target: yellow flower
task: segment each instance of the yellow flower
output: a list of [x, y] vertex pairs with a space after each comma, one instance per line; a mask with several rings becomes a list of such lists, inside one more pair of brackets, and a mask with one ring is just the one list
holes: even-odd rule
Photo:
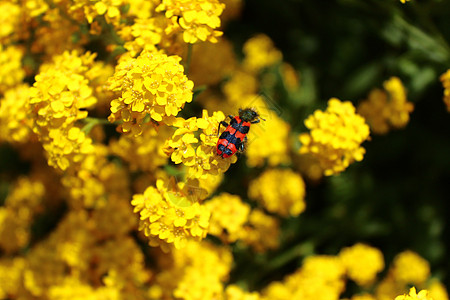
[[435, 279], [432, 279], [430, 283], [427, 287], [428, 291], [429, 290], [430, 297], [436, 300], [448, 300], [449, 298], [446, 288], [442, 283]]
[[143, 230], [145, 235], [150, 239], [150, 246], [160, 246], [163, 251], [169, 251], [172, 246], [178, 249], [183, 248], [186, 244], [187, 240], [191, 239], [200, 240], [206, 236], [209, 224], [210, 212], [203, 206], [198, 203], [191, 203], [189, 199], [179, 191], [173, 182], [166, 183], [159, 179], [156, 184], [156, 188], [151, 186], [146, 189], [143, 194], [137, 194], [133, 196], [132, 205], [135, 206], [134, 212], [139, 212], [140, 216], [140, 221], [139, 230]]
[[136, 58], [127, 57], [121, 60], [116, 68], [114, 76], [109, 79], [110, 90], [118, 93], [119, 97], [111, 102], [111, 114], [108, 119], [112, 122], [117, 121], [123, 121], [119, 128], [123, 133], [131, 132], [135, 135], [142, 134], [142, 125], [148, 120], [144, 120], [147, 115], [156, 122], [162, 121], [169, 116], [176, 116], [183, 107], [185, 103], [192, 101], [192, 94], [193, 82], [187, 79], [184, 73], [184, 69], [180, 62], [181, 58], [177, 56], [168, 56], [159, 52], [152, 52], [144, 51]]
[[345, 272], [344, 268], [336, 257], [330, 256], [320, 255], [307, 257], [304, 262], [303, 266], [294, 273], [285, 277], [282, 282], [272, 282], [262, 293], [262, 299], [271, 300], [298, 299], [312, 300], [323, 299], [339, 299], [340, 294], [344, 288], [344, 280], [343, 276]]
[[72, 162], [80, 161], [80, 156], [93, 151], [90, 139], [78, 128], [74, 127], [75, 122], [86, 117], [88, 113], [85, 109], [93, 106], [97, 100], [92, 94], [92, 89], [89, 85], [89, 81], [85, 76], [93, 62], [95, 56], [89, 53], [81, 56], [74, 50], [55, 57], [52, 62], [42, 66], [34, 84], [30, 91], [30, 111], [31, 117], [34, 121], [33, 130], [39, 137], [43, 144], [44, 148], [49, 154], [49, 164], [62, 170], [66, 170]]
[[129, 6], [130, 6], [127, 15], [131, 16], [135, 16], [139, 19], [141, 19], [150, 18], [154, 12], [155, 7], [160, 3], [160, 0], [150, 0], [152, 1], [144, 0], [134, 0], [132, 1], [127, 1]]
[[13, 295], [17, 295], [19, 290], [21, 289], [22, 277], [23, 271], [26, 265], [26, 260], [22, 257], [17, 257], [12, 258], [4, 258], [0, 259], [0, 299], [8, 299]]
[[244, 45], [243, 50], [245, 57], [243, 63], [244, 69], [252, 73], [258, 72], [264, 68], [282, 61], [282, 53], [274, 47], [273, 43], [269, 37], [263, 34], [260, 34], [248, 40]]
[[100, 298], [110, 300], [117, 300], [121, 299], [119, 289], [116, 287], [109, 287], [101, 286], [97, 288], [93, 287], [92, 285], [77, 278], [67, 276], [69, 277], [65, 277], [63, 281], [51, 286], [48, 292], [48, 300], [60, 300], [83, 299], [96, 299]]
[[[92, 256], [96, 258], [97, 262], [95, 269], [93, 273], [100, 278], [107, 274], [109, 275], [108, 281], [117, 281], [114, 283], [126, 290], [127, 293], [139, 293], [139, 288], [150, 280], [152, 273], [148, 268], [145, 268], [145, 259], [144, 254], [141, 250], [139, 245], [135, 239], [126, 235], [121, 234], [114, 238], [106, 240], [105, 242], [98, 245], [90, 251]], [[108, 286], [108, 282], [104, 283]], [[130, 204], [125, 202], [123, 203]]]
[[8, 89], [17, 85], [22, 82], [25, 76], [25, 73], [21, 62], [23, 54], [22, 49], [16, 46], [10, 46], [6, 47], [2, 44], [0, 44], [0, 65], [2, 66], [0, 69], [0, 94], [2, 94]]
[[228, 285], [225, 290], [225, 295], [224, 300], [258, 300], [260, 299], [260, 295], [256, 292], [247, 292], [242, 290], [239, 286], [235, 285]]
[[33, 181], [28, 178], [22, 177], [15, 183], [7, 197], [6, 197], [4, 206], [0, 206], [0, 248], [7, 253], [15, 252], [28, 244], [30, 237], [30, 231], [34, 216], [42, 209], [42, 205], [45, 189], [41, 182]]
[[376, 299], [385, 300], [391, 300], [395, 298], [396, 296], [405, 291], [406, 291], [404, 284], [397, 282], [390, 272], [389, 272], [385, 278], [384, 278], [377, 284], [375, 292]]
[[251, 199], [256, 199], [270, 212], [279, 214], [285, 217], [290, 216], [296, 216], [303, 212], [305, 208], [304, 195], [305, 197], [305, 185], [301, 176], [291, 170], [275, 169], [270, 169], [266, 171], [259, 177], [251, 182], [249, 187], [248, 194]]
[[185, 248], [180, 250], [175, 250], [165, 256], [159, 256], [158, 263], [161, 270], [155, 277], [155, 285], [149, 290], [154, 299], [171, 299], [175, 296], [178, 299], [222, 299], [222, 295], [224, 288], [224, 284], [228, 278], [229, 273], [233, 262], [233, 257], [229, 248], [212, 244], [206, 241], [199, 242], [193, 241], [188, 241]]
[[[0, 11], [8, 12], [8, 14], [2, 14], [0, 17], [0, 24], [2, 24], [0, 31], [0, 39], [1, 45], [5, 45], [9, 41], [11, 36], [13, 35], [20, 24], [20, 16], [21, 10], [20, 6], [12, 1], [0, 1]], [[3, 67], [3, 62], [2, 65]]]
[[[138, 226], [138, 222], [128, 199], [129, 198], [122, 197], [117, 193], [113, 193], [110, 192], [107, 203], [103, 205], [98, 205], [92, 213], [92, 220], [96, 225], [96, 235], [101, 236], [105, 238], [116, 237], [116, 236], [122, 238], [132, 230], [137, 230]], [[120, 224], [120, 226], [111, 226], [111, 224]], [[128, 188], [123, 186], [122, 190]], [[108, 167], [112, 167], [110, 164]]]
[[[73, 207], [91, 207], [100, 205], [105, 202], [110, 191], [123, 186], [123, 184], [116, 184], [126, 182], [126, 176], [121, 176], [117, 179], [110, 175], [111, 168], [109, 167], [115, 164], [107, 161], [107, 148], [100, 144], [91, 144], [89, 139], [85, 139], [85, 142], [88, 147], [89, 151], [72, 153], [63, 157], [68, 164], [68, 166], [62, 178], [62, 183], [70, 192], [69, 204]], [[59, 162], [61, 163], [62, 159]]]
[[392, 274], [396, 281], [406, 284], [410, 284], [419, 285], [423, 283], [427, 280], [430, 275], [430, 267], [428, 262], [416, 253], [408, 250], [397, 255], [394, 259], [391, 269]]
[[193, 44], [200, 41], [204, 41], [217, 42], [217, 37], [221, 36], [222, 32], [216, 30], [220, 25], [220, 16], [225, 6], [217, 0], [162, 0], [160, 5], [156, 9], [157, 12], [164, 12], [167, 19], [176, 20], [177, 26], [174, 26], [173, 31], [181, 30], [183, 33], [183, 40], [187, 43]]
[[234, 242], [244, 235], [244, 231], [243, 229], [248, 220], [250, 212], [250, 206], [242, 201], [239, 196], [226, 193], [222, 193], [208, 201], [205, 205], [211, 212], [211, 216], [209, 233], [218, 237], [227, 242]]
[[247, 223], [244, 228], [244, 232], [240, 238], [243, 243], [248, 246], [252, 247], [255, 252], [264, 252], [270, 250], [277, 249], [279, 245], [280, 229], [280, 225], [278, 219], [272, 216], [265, 214], [262, 210], [258, 209], [253, 209], [250, 213]]
[[153, 171], [167, 163], [167, 156], [163, 151], [163, 146], [166, 139], [169, 138], [172, 131], [166, 126], [161, 126], [156, 128], [149, 124], [144, 124], [142, 127], [142, 135], [135, 137], [127, 135], [121, 135], [118, 141], [114, 140], [110, 142], [110, 148], [112, 153], [119, 156], [124, 161], [128, 163], [131, 171], [136, 171], [140, 170], [145, 171]]
[[379, 134], [385, 134], [391, 129], [397, 129], [405, 127], [409, 121], [409, 114], [413, 111], [414, 107], [412, 103], [407, 101], [406, 92], [399, 78], [395, 77], [392, 77], [384, 83], [385, 92], [379, 89], [375, 89], [370, 92], [368, 99], [360, 103], [358, 107], [357, 112], [365, 118], [370, 126], [373, 132]]
[[28, 85], [23, 84], [17, 86], [17, 87], [6, 91], [3, 99], [0, 99], [0, 140], [11, 142], [17, 142], [24, 143], [28, 141], [32, 133], [31, 126], [32, 128], [32, 121], [28, 116], [27, 112], [28, 110], [30, 89]]
[[[73, 36], [78, 33], [80, 29], [78, 24], [69, 19], [62, 11], [65, 9], [53, 8], [49, 9], [46, 2], [42, 0], [32, 0], [36, 5], [36, 10], [41, 8], [46, 11], [41, 17], [43, 22], [45, 22], [46, 26], [38, 26], [35, 30], [33, 42], [31, 46], [31, 52], [36, 54], [43, 55], [46, 61], [52, 60], [54, 55], [60, 55], [69, 50], [76, 50], [80, 52], [84, 52], [80, 43], [84, 41], [83, 36], [77, 40], [73, 39]], [[86, 20], [82, 19], [82, 23]]]
[[408, 295], [397, 296], [395, 299], [396, 300], [432, 300], [434, 299], [428, 296], [428, 291], [426, 290], [421, 290], [418, 294], [416, 291], [415, 287], [412, 287], [410, 290]]
[[171, 138], [167, 140], [164, 146], [165, 153], [170, 156], [172, 161], [176, 164], [183, 164], [187, 169], [187, 178], [204, 178], [209, 175], [218, 175], [224, 173], [229, 167], [231, 163], [235, 163], [237, 159], [235, 155], [229, 158], [222, 158], [216, 154], [216, 147], [218, 139], [217, 131], [219, 123], [225, 119], [223, 112], [214, 112], [212, 116], [208, 116], [208, 112], [203, 110], [202, 118], [191, 118], [186, 120], [178, 118], [169, 124], [178, 128], [174, 133]]
[[374, 281], [378, 272], [382, 271], [384, 268], [384, 264], [383, 255], [380, 250], [377, 249], [364, 244], [358, 243], [353, 246], [342, 249], [339, 254], [339, 258], [340, 258], [347, 271], [348, 277], [356, 282], [359, 286], [366, 286]]
[[[151, 18], [147, 18], [137, 19], [130, 29], [130, 37], [132, 36], [134, 39], [125, 43], [124, 47], [129, 51], [132, 56], [134, 56], [143, 50], [153, 51], [156, 44], [160, 44], [164, 36], [164, 30], [167, 26], [167, 19], [163, 16], [156, 16]], [[123, 28], [121, 33], [122, 36], [127, 28]]]
[[404, 4], [405, 3], [408, 1], [411, 1], [409, 0], [400, 0], [400, 2]]
[[[245, 96], [250, 95], [254, 97], [246, 101], [252, 101], [255, 99], [258, 88], [258, 82], [254, 75], [245, 72], [241, 70], [236, 70], [232, 75], [231, 79], [227, 81], [224, 85], [222, 89], [228, 100], [237, 106], [246, 106], [248, 103], [242, 104], [242, 98]], [[235, 113], [236, 109], [234, 111], [228, 113]]]
[[23, 9], [27, 15], [34, 18], [39, 16], [43, 14], [49, 10], [49, 5], [43, 0], [27, 0], [23, 2], [22, 10]]
[[450, 69], [440, 76], [440, 79], [444, 88], [444, 93], [443, 100], [447, 108], [447, 111], [450, 112]]
[[[201, 43], [195, 46], [193, 49], [191, 62], [189, 70], [189, 78], [194, 81], [197, 86], [204, 85], [210, 86], [218, 83], [231, 73], [236, 67], [236, 59], [233, 50], [232, 44], [224, 38], [220, 38], [217, 43]], [[214, 61], [214, 63], [210, 62]]]
[[354, 295], [352, 296], [350, 300], [378, 300], [373, 296], [371, 295], [366, 293], [362, 293], [364, 294]]
[[285, 121], [272, 112], [268, 112], [267, 106], [263, 104], [258, 106], [259, 101], [255, 101], [255, 106], [260, 114], [262, 114], [266, 121], [262, 121], [258, 124], [251, 127], [249, 134], [247, 135], [248, 141], [248, 146], [245, 153], [247, 157], [247, 165], [250, 167], [262, 167], [266, 161], [269, 166], [276, 166], [290, 162], [289, 154], [290, 142], [289, 144], [290, 125]]
[[267, 162], [271, 167], [290, 162], [289, 153], [289, 140], [290, 126], [273, 111], [273, 107], [263, 98], [263, 95], [258, 95], [250, 92], [257, 89], [257, 83], [254, 77], [247, 74], [239, 72], [223, 87], [230, 103], [228, 113], [234, 115], [241, 108], [250, 107], [256, 110], [265, 121], [261, 120], [258, 124], [252, 125], [247, 136], [247, 141], [245, 149], [245, 154], [247, 157], [247, 165], [250, 167], [257, 167], [262, 166]]
[[326, 111], [317, 110], [305, 120], [305, 124], [312, 132], [301, 134], [299, 137], [301, 143], [300, 154], [310, 154], [317, 158], [321, 166], [324, 170], [324, 174], [328, 176], [342, 172], [353, 162], [362, 160], [365, 150], [361, 145], [369, 136], [369, 128], [362, 117], [355, 113], [355, 108], [349, 101], [343, 102], [335, 98], [328, 100], [328, 107]]
[[299, 75], [292, 65], [289, 64], [285, 62], [283, 62], [280, 68], [281, 74], [283, 81], [284, 85], [287, 89], [289, 91], [294, 91], [298, 89], [299, 89]]
[[26, 260], [26, 268], [23, 273], [23, 289], [21, 293], [33, 298], [46, 298], [50, 286], [54, 285], [61, 282], [62, 278], [68, 274], [79, 274], [88, 269], [93, 247], [95, 240], [94, 235], [89, 230], [96, 225], [88, 221], [88, 213], [84, 210], [75, 211], [71, 210], [65, 216], [58, 224], [57, 228], [45, 239], [34, 245], [27, 254]]
[[319, 181], [323, 176], [323, 170], [318, 160], [314, 155], [310, 154], [303, 154], [298, 158], [297, 162], [297, 166], [300, 171], [300, 172], [307, 180], [307, 181], [315, 183]]
[[75, 5], [71, 8], [76, 8], [77, 5], [84, 10], [85, 16], [88, 22], [91, 24], [96, 16], [104, 16], [106, 21], [114, 24], [119, 25], [120, 18], [121, 14], [121, 6], [127, 4], [128, 1], [122, 0], [105, 0], [95, 1], [75, 0]]

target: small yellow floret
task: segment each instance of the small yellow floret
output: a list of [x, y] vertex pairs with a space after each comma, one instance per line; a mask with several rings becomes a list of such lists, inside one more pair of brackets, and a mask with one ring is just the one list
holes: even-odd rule
[[353, 246], [342, 249], [338, 256], [340, 258], [347, 271], [348, 277], [360, 285], [365, 286], [371, 283], [375, 280], [377, 273], [383, 270], [384, 266], [383, 254], [377, 249], [364, 244], [358, 243]]

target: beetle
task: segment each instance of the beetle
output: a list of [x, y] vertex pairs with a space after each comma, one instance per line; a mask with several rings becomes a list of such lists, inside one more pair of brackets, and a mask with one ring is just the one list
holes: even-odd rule
[[229, 124], [227, 122], [223, 121], [220, 122], [218, 132], [220, 132], [220, 127], [221, 125], [226, 127], [225, 131], [223, 131], [219, 138], [217, 145], [217, 153], [220, 157], [225, 158], [231, 157], [233, 155], [237, 152], [243, 152], [244, 150], [247, 139], [246, 135], [248, 134], [251, 124], [259, 123], [261, 119], [263, 120], [255, 110], [251, 108], [246, 108], [244, 109], [239, 109], [239, 116], [234, 116], [230, 115], [228, 116], [231, 120]]

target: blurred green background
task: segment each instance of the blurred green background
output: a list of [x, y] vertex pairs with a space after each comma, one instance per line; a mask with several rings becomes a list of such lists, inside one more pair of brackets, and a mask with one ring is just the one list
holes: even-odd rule
[[[225, 30], [225, 36], [232, 40], [238, 51], [249, 37], [257, 33], [266, 33], [283, 53], [284, 59], [299, 71], [301, 79], [301, 93], [295, 97], [275, 99], [282, 105], [282, 117], [291, 123], [293, 132], [305, 131], [303, 119], [316, 108], [324, 108], [330, 96], [352, 101], [356, 105], [367, 96], [371, 88], [381, 88], [384, 81], [393, 76], [399, 76], [408, 91], [408, 100], [416, 105], [406, 129], [392, 131], [384, 136], [372, 135], [372, 139], [364, 144], [367, 152], [363, 162], [354, 164], [341, 175], [325, 178], [319, 185], [308, 184], [306, 200], [308, 209], [299, 218], [287, 220], [284, 224], [284, 244], [282, 249], [271, 257], [247, 263], [246, 270], [236, 270], [233, 279], [237, 281], [246, 277], [251, 270], [261, 275], [248, 284], [253, 288], [263, 286], [271, 280], [280, 279], [286, 271], [293, 271], [304, 256], [312, 253], [323, 254], [336, 254], [344, 247], [359, 242], [365, 242], [382, 250], [388, 266], [396, 254], [407, 249], [414, 250], [430, 262], [433, 276], [438, 276], [448, 288], [450, 281], [450, 260], [446, 257], [450, 244], [449, 210], [450, 168], [450, 117], [442, 100], [443, 89], [438, 77], [450, 67], [450, 1], [413, 1], [403, 4], [396, 0], [289, 1], [249, 0], [245, 5], [242, 18], [230, 23]], [[237, 165], [227, 173], [227, 178], [238, 176]], [[238, 261], [247, 262], [251, 254], [241, 253]], [[278, 274], [276, 270], [284, 270]]]

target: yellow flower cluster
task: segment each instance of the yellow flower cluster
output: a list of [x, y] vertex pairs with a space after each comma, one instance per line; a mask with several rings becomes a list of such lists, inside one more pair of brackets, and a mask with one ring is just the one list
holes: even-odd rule
[[400, 2], [404, 4], [405, 3], [408, 1], [411, 1], [409, 0], [400, 0]]
[[[416, 256], [412, 260], [409, 251], [400, 253], [394, 261], [385, 278], [377, 283], [376, 276], [384, 267], [383, 256], [378, 249], [359, 243], [353, 246], [342, 249], [338, 256], [313, 255], [306, 258], [300, 268], [292, 274], [286, 276], [283, 280], [270, 283], [261, 293], [261, 299], [267, 300], [288, 299], [342, 299], [341, 293], [345, 287], [345, 281], [349, 279], [354, 280], [365, 292], [353, 295], [350, 300], [365, 300], [420, 299], [449, 300], [448, 295], [443, 284], [436, 280], [432, 280], [429, 284], [425, 285], [425, 280], [419, 283], [397, 281], [393, 276], [392, 269], [396, 268], [397, 260], [406, 255], [410, 265], [401, 272], [409, 272], [420, 271], [422, 258]], [[408, 291], [412, 284], [418, 285], [426, 289], [417, 295], [413, 293], [403, 296], [397, 296]], [[370, 294], [366, 292], [375, 288], [375, 294]], [[429, 298], [420, 298], [426, 295]], [[420, 263], [416, 267], [415, 263]]]
[[372, 283], [376, 279], [376, 274], [384, 269], [384, 262], [383, 255], [380, 250], [377, 249], [364, 244], [359, 243], [349, 247], [340, 250], [339, 257], [346, 269], [347, 276], [361, 286], [366, 286]]
[[414, 107], [412, 103], [407, 101], [405, 88], [403, 86], [399, 78], [393, 77], [383, 83], [385, 91], [379, 89], [375, 89], [370, 92], [368, 99], [360, 103], [357, 109], [358, 114], [362, 115], [366, 120], [370, 126], [372, 131], [377, 134], [386, 134], [389, 130], [402, 128], [406, 126], [409, 121], [409, 114], [413, 111]]
[[31, 119], [28, 118], [28, 110], [30, 89], [28, 85], [22, 84], [5, 92], [4, 97], [1, 101], [0, 110], [0, 141], [16, 142], [23, 143], [27, 141], [30, 137], [32, 132], [31, 129], [32, 124]]
[[235, 285], [228, 285], [225, 291], [225, 297], [223, 297], [227, 300], [258, 300], [260, 299], [260, 295], [256, 292], [246, 292], [242, 290], [239, 286]]
[[[297, 158], [292, 153], [291, 128], [282, 106], [284, 92], [293, 97], [299, 92], [299, 78], [294, 68], [282, 61], [282, 55], [268, 36], [259, 34], [244, 43], [241, 62], [236, 58], [232, 43], [221, 37], [222, 12], [226, 20], [238, 14], [243, 4], [237, 0], [0, 0], [2, 28], [0, 32], [0, 139], [2, 152], [16, 151], [13, 158], [24, 164], [18, 169], [1, 170], [0, 198], [0, 299], [150, 299], [209, 300], [340, 299], [348, 280], [353, 280], [362, 291], [376, 291], [375, 295], [354, 295], [352, 299], [392, 299], [412, 284], [429, 291], [430, 297], [447, 300], [446, 290], [439, 281], [429, 281], [430, 269], [426, 261], [408, 252], [398, 255], [380, 285], [375, 278], [383, 267], [383, 257], [377, 249], [360, 244], [344, 249], [336, 256], [308, 255], [314, 251], [308, 241], [297, 248], [291, 234], [285, 234], [279, 229], [305, 210], [305, 184], [295, 164]], [[312, 134], [301, 135], [302, 152], [318, 160], [327, 175], [343, 171], [352, 161], [362, 159], [364, 151], [360, 144], [369, 136], [368, 128], [350, 103], [332, 99], [326, 112], [317, 112], [305, 122]], [[261, 115], [261, 123], [252, 125], [248, 138], [244, 173], [237, 164], [224, 181], [224, 174], [240, 155], [224, 159], [216, 155], [219, 124], [245, 107], [253, 108]], [[235, 277], [239, 261], [249, 255], [255, 255], [254, 263], [262, 271], [251, 284]], [[303, 258], [302, 266], [291, 275], [262, 287], [261, 283], [272, 278], [270, 272], [293, 258]], [[407, 101], [404, 89], [394, 80], [384, 85], [391, 102]], [[405, 121], [399, 105], [391, 112], [393, 125]], [[238, 196], [223, 191], [232, 181], [239, 182]]]
[[[50, 236], [32, 248], [22, 260], [0, 261], [0, 269], [9, 265], [12, 269], [5, 273], [12, 281], [0, 281], [0, 296], [6, 293], [10, 296], [25, 299], [77, 299], [77, 297], [86, 297], [95, 299], [101, 295], [116, 294], [118, 299], [123, 299], [139, 293], [139, 288], [150, 279], [150, 272], [144, 268], [144, 257], [137, 243], [127, 235], [131, 228], [127, 227], [127, 233], [116, 236], [105, 238], [98, 229], [94, 220], [90, 218], [86, 211], [71, 211], [59, 224]], [[16, 279], [16, 272], [20, 272], [21, 276]], [[95, 281], [99, 284], [94, 286], [91, 281]], [[1, 279], [4, 272], [0, 272]]]
[[26, 177], [18, 179], [5, 201], [4, 206], [0, 206], [0, 249], [7, 253], [11, 253], [17, 251], [26, 246], [30, 239], [30, 228], [35, 214], [42, 210], [42, 199], [45, 192], [45, 188], [41, 182], [33, 181]]
[[162, 0], [160, 5], [156, 7], [156, 11], [164, 11], [166, 18], [173, 22], [172, 26], [166, 29], [176, 31], [181, 30], [183, 33], [183, 39], [185, 43], [193, 44], [200, 41], [204, 41], [217, 42], [217, 37], [221, 36], [222, 32], [216, 30], [220, 25], [220, 19], [219, 17], [222, 13], [225, 5], [216, 0]]
[[450, 112], [450, 69], [440, 76], [440, 79], [443, 85], [444, 89], [444, 94], [443, 99], [445, 104], [447, 108], [447, 111]]
[[392, 276], [399, 282], [404, 284], [408, 284], [420, 285], [426, 281], [430, 274], [430, 270], [429, 263], [425, 259], [421, 258], [418, 254], [411, 251], [404, 251], [395, 258], [392, 266], [391, 267]]
[[159, 261], [160, 267], [163, 271], [157, 274], [155, 280], [155, 284], [151, 287], [148, 293], [151, 299], [173, 299], [173, 297], [180, 299], [192, 300], [213, 299], [222, 299], [223, 291], [223, 284], [227, 279], [233, 262], [233, 258], [230, 249], [216, 246], [211, 243], [204, 241], [200, 242], [188, 241], [185, 248], [181, 250], [174, 250], [169, 254], [165, 254], [169, 257], [162, 256]]
[[167, 56], [165, 53], [144, 51], [137, 58], [127, 57], [123, 58], [119, 63], [113, 77], [109, 78], [110, 89], [115, 92], [120, 96], [111, 102], [111, 114], [109, 118], [110, 122], [120, 121], [124, 122], [119, 127], [120, 131], [126, 133], [130, 132], [134, 135], [138, 135], [142, 133], [142, 125], [149, 121], [146, 117], [148, 115], [156, 122], [162, 121], [169, 116], [176, 116], [183, 107], [185, 103], [192, 101], [192, 94], [193, 82], [187, 79], [184, 73], [184, 69], [180, 62], [181, 58], [177, 56]]
[[4, 14], [0, 16], [0, 22], [2, 25], [0, 29], [0, 39], [1, 45], [7, 44], [12, 35], [15, 33], [15, 29], [19, 26], [20, 18], [20, 14], [21, 12], [20, 7], [18, 4], [11, 1], [0, 1], [0, 10], [3, 11], [8, 12], [8, 14]]
[[166, 164], [168, 159], [166, 154], [164, 153], [163, 148], [164, 142], [169, 138], [171, 133], [167, 127], [160, 127], [156, 129], [155, 127], [149, 124], [142, 125], [142, 134], [138, 136], [122, 135], [118, 140], [110, 141], [110, 149], [112, 153], [120, 157], [124, 161], [128, 163], [131, 171], [136, 171], [140, 170], [145, 171], [154, 171], [158, 168]]
[[208, 201], [205, 205], [211, 212], [211, 217], [209, 230], [209, 234], [216, 236], [226, 243], [232, 243], [239, 240], [259, 252], [262, 252], [268, 249], [274, 249], [278, 247], [279, 233], [279, 226], [278, 221], [274, 218], [257, 209], [251, 210], [250, 205], [243, 202], [239, 196], [233, 195], [227, 193], [223, 193]]
[[[208, 45], [202, 46], [201, 53], [205, 57], [214, 57], [214, 61], [219, 60], [218, 65], [226, 66], [218, 77], [209, 76], [206, 78], [197, 76], [196, 73], [209, 74], [210, 70], [215, 70], [215, 64], [202, 63], [200, 68], [199, 63], [193, 64], [192, 71], [193, 76], [202, 82], [213, 84], [222, 82], [219, 89], [209, 89], [197, 98], [208, 110], [221, 110], [227, 115], [235, 115], [240, 108], [250, 107], [255, 109], [265, 121], [253, 126], [247, 136], [248, 141], [245, 148], [246, 162], [249, 167], [261, 167], [267, 162], [271, 167], [290, 163], [289, 151], [291, 142], [289, 136], [291, 128], [287, 122], [281, 118], [282, 111], [277, 110], [276, 100], [268, 94], [258, 92], [259, 88], [260, 74], [264, 68], [278, 64], [281, 58], [279, 50], [274, 48], [273, 44], [267, 36], [261, 35], [248, 42], [248, 48], [253, 50], [246, 52], [244, 60], [260, 62], [260, 66], [251, 71], [246, 69], [243, 63], [239, 64], [235, 60], [234, 55], [230, 55], [226, 42], [220, 51], [214, 46]], [[253, 51], [259, 44], [260, 39], [264, 40], [263, 44], [268, 45], [257, 52]], [[196, 53], [194, 49], [193, 62], [195, 62]], [[220, 53], [222, 57], [216, 57]]]
[[344, 278], [345, 270], [338, 258], [331, 256], [312, 256], [305, 259], [302, 267], [294, 273], [286, 277], [283, 281], [271, 283], [262, 293], [262, 299], [267, 300], [300, 299], [308, 300], [319, 299], [339, 299], [340, 294], [344, 288]]
[[300, 154], [311, 154], [317, 159], [324, 170], [324, 174], [328, 176], [344, 171], [352, 162], [362, 160], [366, 150], [360, 144], [369, 138], [369, 128], [362, 117], [355, 113], [355, 107], [348, 101], [342, 102], [336, 98], [333, 98], [328, 101], [328, 106], [326, 111], [317, 110], [305, 120], [305, 126], [312, 131], [309, 133], [303, 133], [299, 137], [301, 143]]
[[74, 0], [74, 5], [71, 6], [69, 12], [76, 15], [76, 12], [80, 12], [83, 11], [85, 19], [90, 23], [98, 16], [104, 16], [106, 21], [109, 23], [119, 24], [121, 13], [121, 7], [134, 1], [118, 0], [100, 0], [94, 1], [78, 0]]
[[[80, 53], [84, 51], [80, 46], [78, 42], [77, 44], [72, 37], [76, 35], [79, 30], [79, 28], [66, 13], [64, 8], [48, 8], [47, 3], [42, 0], [32, 1], [36, 6], [36, 12], [44, 22], [46, 22], [47, 26], [40, 26], [37, 28], [35, 33], [36, 37], [33, 41], [31, 48], [32, 53], [44, 56], [48, 62], [50, 60], [56, 55], [60, 55], [67, 51], [76, 50], [80, 52]], [[40, 8], [46, 13], [41, 15]]]
[[227, 242], [234, 242], [242, 237], [243, 231], [242, 229], [247, 221], [251, 210], [250, 206], [242, 201], [239, 196], [224, 193], [215, 197], [207, 202], [206, 205], [211, 212], [211, 224], [209, 229], [209, 233], [218, 237]]
[[21, 257], [17, 257], [13, 259], [0, 259], [0, 299], [7, 299], [11, 295], [17, 295], [19, 290], [19, 286], [21, 285], [22, 275], [25, 268], [26, 261]]
[[245, 232], [241, 238], [241, 240], [244, 244], [249, 246], [256, 252], [265, 252], [268, 250], [273, 250], [278, 248], [280, 243], [280, 223], [278, 219], [271, 216], [267, 214], [262, 210], [258, 209], [253, 209], [250, 213], [247, 224], [244, 228]]
[[290, 216], [297, 216], [304, 211], [306, 206], [304, 201], [305, 191], [305, 185], [301, 176], [289, 169], [270, 169], [266, 171], [259, 177], [251, 182], [248, 190], [249, 198], [257, 200], [270, 212], [278, 214], [285, 217]]
[[[195, 46], [193, 50], [191, 62], [189, 69], [189, 77], [197, 86], [206, 85], [210, 86], [218, 83], [225, 77], [230, 75], [236, 66], [236, 60], [232, 44], [224, 38], [220, 38], [217, 43], [201, 43]], [[210, 62], [214, 61], [214, 63]]]
[[[246, 151], [247, 158], [247, 165], [250, 167], [262, 167], [266, 161], [272, 167], [288, 163], [290, 162], [289, 154], [289, 143], [290, 125], [285, 121], [272, 112], [268, 111], [267, 106], [257, 100], [253, 102], [260, 112], [261, 111], [266, 120], [257, 126], [253, 126], [251, 131], [248, 135], [248, 147]], [[257, 97], [252, 100], [258, 99]]]
[[0, 44], [0, 65], [2, 66], [0, 69], [0, 94], [2, 94], [8, 89], [17, 85], [21, 83], [25, 76], [25, 71], [23, 70], [21, 61], [23, 56], [23, 53], [22, 49], [16, 46], [8, 46], [6, 47], [2, 44]]
[[167, 140], [164, 149], [165, 153], [170, 156], [172, 161], [176, 164], [183, 164], [187, 169], [187, 178], [204, 178], [209, 175], [218, 175], [225, 172], [229, 168], [230, 164], [236, 162], [236, 156], [224, 159], [220, 157], [216, 154], [216, 147], [218, 139], [217, 132], [218, 124], [226, 118], [222, 112], [214, 112], [212, 116], [208, 116], [208, 112], [203, 110], [202, 118], [191, 118], [186, 120], [179, 118], [171, 124], [177, 128], [171, 138]]
[[209, 224], [210, 214], [209, 210], [197, 203], [189, 203], [184, 195], [182, 190], [177, 190], [178, 186], [165, 186], [164, 181], [158, 180], [155, 187], [151, 186], [146, 189], [143, 194], [137, 194], [133, 196], [132, 204], [135, 208], [134, 211], [140, 213], [140, 223], [139, 227], [149, 239], [152, 246], [160, 246], [163, 251], [169, 251], [172, 244], [177, 250], [184, 247], [188, 239], [200, 240], [206, 236]]
[[272, 40], [267, 36], [263, 34], [259, 34], [252, 38], [247, 41], [244, 45], [243, 50], [245, 57], [243, 64], [244, 69], [252, 73], [259, 72], [264, 68], [275, 64], [282, 61], [282, 55], [280, 51], [274, 47]]
[[94, 55], [88, 53], [79, 57], [78, 52], [66, 52], [54, 58], [53, 62], [42, 66], [40, 72], [36, 77], [36, 81], [30, 91], [30, 105], [31, 116], [34, 121], [33, 130], [39, 137], [49, 156], [49, 164], [64, 171], [74, 163], [80, 161], [80, 155], [86, 155], [94, 150], [90, 138], [86, 137], [85, 133], [75, 126], [76, 121], [87, 117], [86, 109], [96, 104], [96, 99], [92, 94], [92, 89], [89, 85], [89, 81], [86, 77], [87, 72], [94, 61]]
[[430, 267], [428, 262], [416, 253], [408, 250], [397, 255], [394, 259], [385, 278], [378, 284], [375, 293], [377, 299], [385, 300], [392, 299], [402, 293], [405, 293], [410, 286], [414, 286], [426, 289], [429, 291], [431, 298], [436, 299], [441, 299], [445, 300], [449, 299], [448, 295], [442, 283], [436, 280], [430, 280]]
[[433, 300], [434, 298], [429, 297], [428, 293], [430, 293], [426, 290], [422, 290], [417, 293], [415, 287], [412, 287], [410, 290], [408, 295], [397, 296], [395, 299], [396, 300]]

